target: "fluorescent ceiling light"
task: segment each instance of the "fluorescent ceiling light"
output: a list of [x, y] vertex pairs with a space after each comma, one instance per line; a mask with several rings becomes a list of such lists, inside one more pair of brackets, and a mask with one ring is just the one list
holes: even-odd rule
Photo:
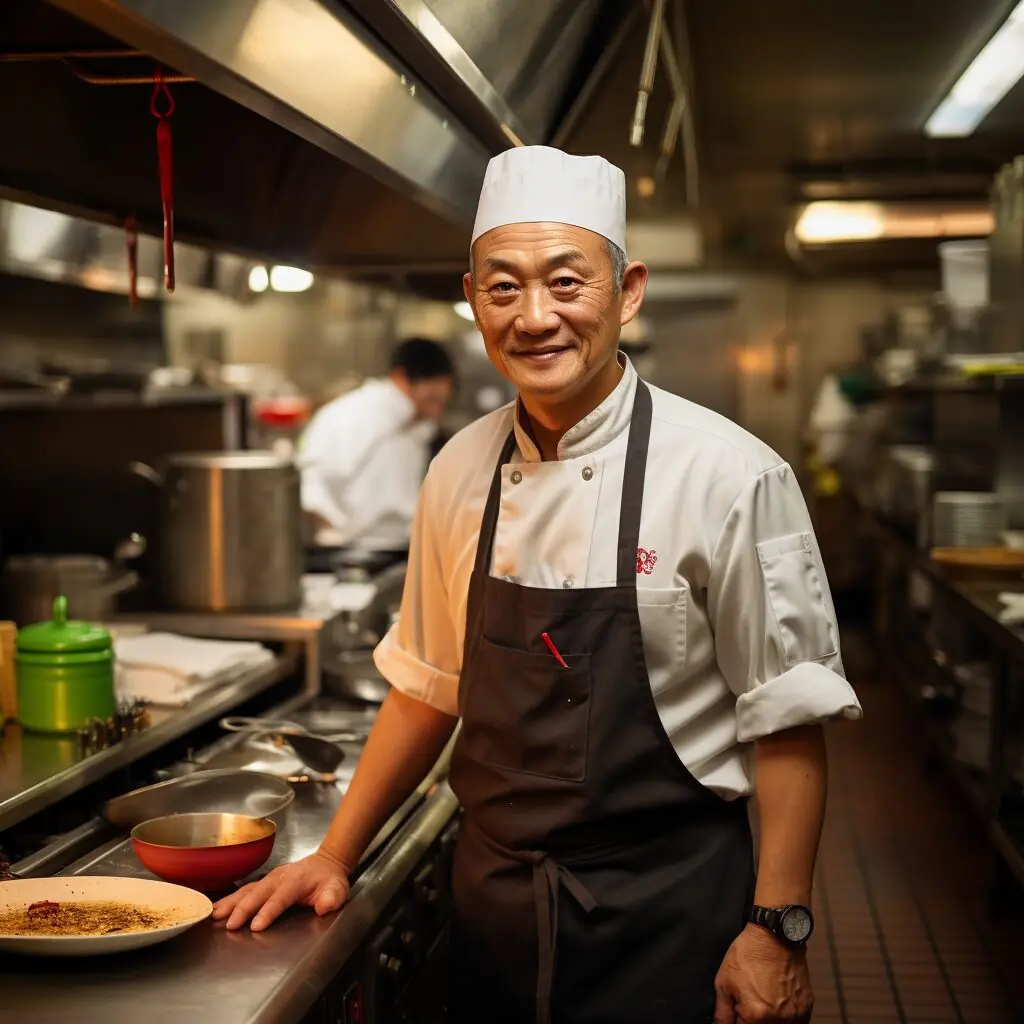
[[280, 292], [302, 292], [307, 290], [312, 286], [314, 278], [311, 272], [293, 267], [276, 265], [272, 267], [270, 273], [270, 285], [273, 290]]
[[845, 202], [822, 201], [808, 204], [798, 218], [794, 231], [797, 241], [808, 245], [871, 241], [883, 239], [911, 239], [985, 237], [992, 232], [994, 225], [993, 214], [987, 204], [936, 204]]
[[269, 276], [266, 266], [259, 265], [251, 268], [248, 279], [248, 284], [249, 288], [252, 292], [259, 293], [265, 292], [269, 285]]
[[964, 137], [970, 135], [1007, 93], [1024, 75], [1024, 0], [1020, 1], [1003, 24], [966, 70], [928, 120], [925, 130], [930, 137]]
[[473, 310], [469, 303], [465, 301], [454, 303], [454, 312], [463, 319], [471, 322], [475, 321]]

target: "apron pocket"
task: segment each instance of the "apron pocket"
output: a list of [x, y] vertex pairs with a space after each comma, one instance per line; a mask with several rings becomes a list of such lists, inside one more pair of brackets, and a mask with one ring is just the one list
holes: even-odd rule
[[564, 656], [569, 668], [561, 667], [550, 654], [540, 655], [500, 646], [481, 636], [467, 676], [470, 680], [462, 724], [463, 747], [474, 760], [497, 768], [578, 783], [585, 780], [591, 683], [590, 656]]

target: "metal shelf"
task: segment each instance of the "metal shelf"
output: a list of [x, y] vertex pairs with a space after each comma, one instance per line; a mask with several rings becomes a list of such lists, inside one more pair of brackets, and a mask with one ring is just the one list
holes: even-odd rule
[[[958, 582], [879, 521], [883, 543], [898, 553], [901, 570], [896, 571], [896, 579], [904, 581], [899, 590], [891, 592], [897, 604], [905, 599], [905, 573], [915, 570], [923, 572], [962, 622], [971, 627], [983, 644], [985, 655], [994, 665], [993, 694], [989, 764], [987, 772], [975, 774], [955, 758], [952, 738], [913, 689], [923, 674], [957, 683], [950, 666], [938, 663], [918, 622], [912, 625], [909, 616], [891, 613], [885, 629], [899, 651], [895, 654], [900, 683], [920, 707], [928, 748], [982, 824], [995, 859], [1024, 888], [1024, 813], [1015, 808], [998, 813], [1005, 800], [1006, 751], [1011, 665], [1024, 665], [1024, 630], [999, 622], [999, 592], [1023, 589], [1021, 581]], [[892, 588], [892, 577], [884, 585]]]
[[31, 735], [12, 723], [6, 725], [0, 741], [0, 832], [148, 755], [199, 727], [215, 720], [280, 682], [298, 669], [299, 657], [289, 654], [278, 658], [271, 664], [244, 675], [234, 682], [200, 696], [181, 709], [151, 708], [152, 724], [144, 730], [104, 750], [85, 756], [79, 754], [76, 736]]

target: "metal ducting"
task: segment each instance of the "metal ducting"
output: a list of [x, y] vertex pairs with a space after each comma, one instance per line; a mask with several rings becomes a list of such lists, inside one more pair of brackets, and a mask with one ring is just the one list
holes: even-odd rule
[[[31, 277], [101, 291], [128, 295], [130, 291], [126, 238], [124, 230], [43, 208], [0, 199], [0, 271], [14, 276]], [[234, 297], [246, 295], [250, 262], [233, 254], [214, 252], [183, 243], [176, 246], [177, 281], [179, 286], [212, 290]], [[163, 271], [163, 243], [155, 237], [142, 235], [137, 238], [137, 293], [140, 298], [159, 298]]]
[[[462, 267], [479, 186], [489, 157], [515, 141], [548, 142], [580, 109], [572, 102], [608, 63], [601, 61], [635, 7], [626, 0], [504, 0], [500, 3], [463, 3], [458, 0], [113, 0], [7, 0], [0, 30], [0, 188], [9, 198], [89, 216], [116, 226], [135, 216], [142, 230], [157, 235], [161, 222], [154, 121], [149, 106], [154, 60], [172, 71], [176, 230], [184, 242], [317, 269], [367, 273]], [[75, 51], [108, 51], [102, 58], [75, 56]]]

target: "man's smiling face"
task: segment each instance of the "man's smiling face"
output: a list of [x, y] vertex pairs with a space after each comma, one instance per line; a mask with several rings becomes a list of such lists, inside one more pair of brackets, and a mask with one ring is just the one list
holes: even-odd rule
[[632, 264], [620, 289], [615, 276], [609, 245], [602, 236], [582, 228], [554, 223], [523, 223], [494, 228], [476, 241], [473, 247], [473, 272], [465, 276], [464, 287], [492, 363], [526, 397], [549, 403], [561, 403], [572, 399], [615, 360], [621, 326], [632, 319], [639, 307], [646, 281], [646, 269]]

